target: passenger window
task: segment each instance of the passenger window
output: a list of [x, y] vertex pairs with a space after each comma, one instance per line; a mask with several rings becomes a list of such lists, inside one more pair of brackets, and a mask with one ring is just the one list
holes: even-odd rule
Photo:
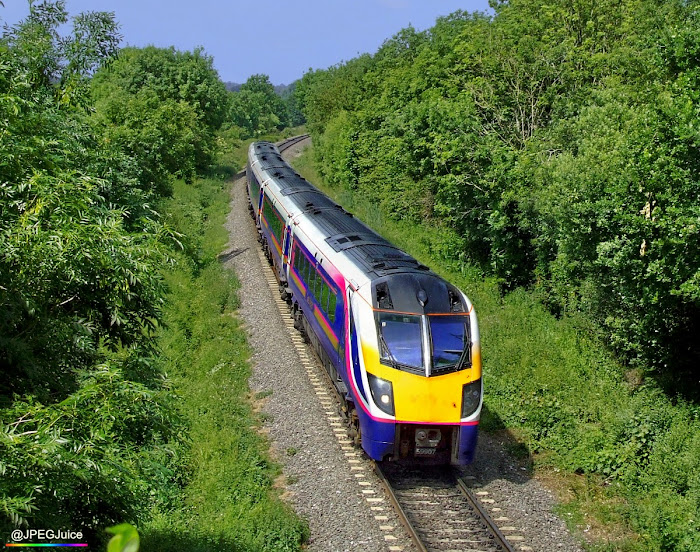
[[330, 290], [331, 292], [329, 296], [329, 304], [328, 309], [329, 319], [331, 323], [335, 323], [336, 317], [336, 308], [337, 300], [336, 295]]
[[321, 296], [319, 301], [323, 311], [326, 313], [328, 312], [327, 308], [328, 298], [328, 287], [325, 282], [326, 281], [321, 280]]
[[320, 297], [322, 285], [322, 280], [315, 267], [313, 267], [314, 273], [314, 295], [319, 303], [320, 301]]

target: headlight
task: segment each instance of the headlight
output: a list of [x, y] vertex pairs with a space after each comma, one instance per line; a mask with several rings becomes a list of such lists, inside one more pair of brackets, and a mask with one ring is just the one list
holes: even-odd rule
[[475, 413], [479, 406], [481, 397], [481, 378], [478, 379], [463, 386], [462, 406], [461, 417], [466, 418]]
[[375, 403], [382, 411], [390, 415], [394, 415], [394, 407], [393, 388], [392, 383], [368, 373], [367, 375], [372, 396]]

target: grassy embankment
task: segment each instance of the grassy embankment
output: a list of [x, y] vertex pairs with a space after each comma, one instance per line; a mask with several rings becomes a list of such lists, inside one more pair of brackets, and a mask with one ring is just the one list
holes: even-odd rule
[[485, 410], [481, 429], [507, 434], [513, 453], [531, 462], [535, 476], [543, 479], [558, 492], [561, 504], [558, 512], [584, 540], [590, 550], [650, 551], [655, 550], [700, 550], [700, 467], [700, 407], [665, 396], [652, 380], [642, 381], [636, 372], [627, 371], [615, 361], [583, 319], [574, 316], [557, 319], [546, 311], [533, 295], [521, 289], [502, 297], [496, 282], [483, 277], [476, 269], [448, 260], [442, 254], [447, 238], [444, 230], [431, 226], [418, 227], [388, 219], [374, 206], [345, 190], [330, 188], [319, 179], [310, 149], [293, 163], [299, 172], [380, 233], [468, 293], [479, 315], [484, 359]]
[[234, 274], [224, 268], [218, 257], [225, 249], [229, 237], [224, 225], [229, 208], [230, 178], [244, 163], [247, 143], [228, 148], [215, 174], [189, 185], [177, 181], [172, 198], [164, 203], [163, 210], [170, 224], [181, 236], [182, 250], [176, 253], [176, 267], [165, 272], [169, 292], [164, 316], [166, 324], [159, 336], [163, 366], [180, 400], [180, 411], [189, 430], [188, 450], [180, 461], [184, 471], [178, 478], [183, 488], [169, 504], [160, 504], [149, 524], [141, 528], [143, 550], [156, 551], [297, 551], [308, 535], [307, 527], [280, 498], [273, 484], [280, 471], [270, 460], [265, 439], [258, 433], [259, 419], [253, 411], [248, 388], [250, 350], [241, 323], [236, 316], [238, 282]]

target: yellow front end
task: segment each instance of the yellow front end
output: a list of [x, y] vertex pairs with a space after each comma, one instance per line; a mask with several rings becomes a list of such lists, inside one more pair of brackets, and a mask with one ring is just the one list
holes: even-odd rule
[[385, 380], [392, 382], [396, 420], [400, 422], [411, 422], [443, 424], [458, 424], [461, 420], [462, 398], [463, 385], [481, 378], [481, 360], [479, 348], [475, 346], [472, 352], [472, 366], [461, 371], [428, 377], [398, 370], [380, 363], [377, 349], [363, 343], [362, 349], [367, 372]]

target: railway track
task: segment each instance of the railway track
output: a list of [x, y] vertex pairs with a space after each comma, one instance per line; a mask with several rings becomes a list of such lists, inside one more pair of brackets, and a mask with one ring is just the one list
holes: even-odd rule
[[310, 136], [307, 134], [303, 134], [297, 136], [288, 138], [277, 144], [278, 149], [280, 153], [299, 142], [304, 140]]
[[[407, 466], [388, 463], [373, 463], [378, 477], [402, 524], [420, 552], [514, 552], [514, 550], [466, 483], [450, 466]], [[261, 262], [268, 273], [268, 284], [294, 343], [301, 350], [307, 349], [304, 340], [297, 333], [289, 316], [288, 303], [278, 296], [277, 282], [262, 250], [258, 250]], [[350, 427], [348, 416], [342, 407], [343, 401], [325, 369], [309, 371], [310, 378], [319, 375], [325, 382], [324, 386], [337, 404], [337, 420]], [[307, 134], [287, 139], [276, 144], [280, 153], [307, 138]], [[316, 365], [321, 365], [320, 360], [311, 346]], [[243, 176], [245, 171], [238, 175]]]
[[445, 466], [407, 466], [377, 463], [376, 471], [400, 518], [419, 551], [424, 552], [442, 551], [449, 552], [491, 552], [496, 551], [513, 552], [513, 549], [466, 483], [456, 475], [454, 470]]

